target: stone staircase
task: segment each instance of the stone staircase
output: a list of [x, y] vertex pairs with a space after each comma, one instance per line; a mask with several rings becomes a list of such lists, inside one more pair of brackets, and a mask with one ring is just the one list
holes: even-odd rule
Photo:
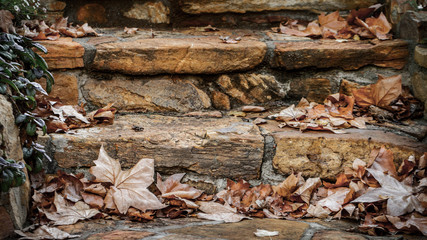
[[[256, 126], [252, 121], [257, 117], [267, 116], [282, 106], [297, 102], [302, 96], [321, 103], [328, 95], [340, 91], [345, 83], [371, 84], [375, 82], [378, 74], [388, 75], [403, 74], [403, 85], [411, 87], [418, 98], [426, 102], [427, 71], [425, 50], [417, 51], [417, 62], [412, 58], [416, 42], [403, 40], [342, 42], [295, 37], [274, 33], [260, 26], [276, 26], [284, 16], [299, 16], [304, 19], [315, 18], [312, 12], [351, 9], [355, 7], [368, 6], [377, 1], [301, 1], [297, 4], [280, 4], [278, 0], [256, 5], [254, 1], [238, 1], [227, 8], [227, 0], [205, 1], [184, 0], [175, 2], [155, 1], [143, 3], [128, 1], [119, 6], [117, 1], [97, 1], [90, 3], [82, 1], [68, 1], [54, 14], [66, 13], [73, 21], [85, 21], [98, 26], [97, 30], [102, 36], [94, 38], [63, 38], [58, 41], [42, 41], [49, 51], [45, 58], [57, 80], [52, 95], [61, 97], [67, 104], [85, 103], [88, 109], [94, 109], [112, 103], [121, 112], [113, 125], [74, 130], [67, 134], [51, 134], [42, 138], [54, 161], [50, 166], [50, 170], [86, 171], [95, 159], [102, 144], [113, 158], [120, 159], [123, 167], [130, 167], [143, 157], [155, 158], [156, 171], [166, 175], [186, 171], [186, 181], [211, 193], [224, 186], [226, 178], [236, 179], [243, 178], [255, 184], [261, 182], [274, 183], [282, 180], [293, 171], [302, 172], [305, 177], [320, 177], [331, 180], [357, 157], [367, 161], [371, 149], [384, 145], [393, 150], [396, 165], [413, 154], [418, 156], [427, 150], [426, 127], [419, 121], [417, 139], [395, 130], [371, 127], [367, 130], [348, 129], [349, 134], [341, 135], [323, 132], [302, 132], [292, 129], [279, 129], [276, 122], [270, 121], [265, 125]], [[266, 106], [270, 111], [236, 117], [241, 107], [250, 104]], [[220, 36], [242, 37], [238, 44], [221, 43]], [[143, 27], [134, 35], [123, 34], [123, 26]], [[195, 27], [204, 24], [217, 24], [219, 31], [208, 31]], [[245, 20], [233, 27], [230, 19]], [[260, 22], [258, 28], [252, 28], [254, 21]], [[111, 16], [110, 22], [103, 20]], [[195, 111], [204, 113], [187, 114]]]

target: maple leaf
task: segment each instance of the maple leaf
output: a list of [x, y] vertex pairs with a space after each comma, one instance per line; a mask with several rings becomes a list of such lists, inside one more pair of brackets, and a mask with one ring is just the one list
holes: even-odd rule
[[156, 185], [162, 194], [163, 199], [164, 198], [172, 198], [176, 197], [188, 199], [194, 199], [198, 197], [203, 193], [199, 190], [190, 186], [191, 185], [179, 183], [183, 177], [184, 177], [185, 173], [175, 174], [171, 176], [165, 181], [163, 182], [161, 177], [159, 173], [157, 173], [157, 181]]
[[115, 209], [116, 208], [120, 213], [124, 214], [128, 211], [129, 207], [133, 207], [145, 212], [147, 209], [154, 210], [160, 209], [166, 207], [157, 198], [157, 197], [146, 188], [153, 183], [154, 167], [154, 159], [141, 159], [132, 169], [122, 172], [120, 162], [109, 157], [102, 145], [97, 160], [93, 162], [97, 165], [90, 168], [90, 173], [96, 177], [95, 182], [108, 182], [114, 184], [110, 188], [104, 200], [107, 207]]
[[277, 121], [287, 121], [298, 120], [306, 115], [306, 111], [298, 108], [295, 108], [295, 105], [291, 105], [291, 106], [283, 110], [278, 114], [270, 116], [271, 117], [276, 118]]
[[292, 200], [297, 200], [301, 199], [303, 202], [308, 203], [309, 203], [313, 192], [316, 189], [321, 185], [321, 181], [320, 178], [310, 178], [290, 196]]
[[298, 187], [298, 178], [293, 174], [292, 174], [288, 176], [283, 182], [276, 186], [272, 186], [273, 192], [276, 193], [285, 198], [288, 198]]
[[51, 212], [44, 210], [38, 209], [45, 214], [47, 218], [53, 221], [55, 225], [68, 225], [73, 224], [80, 220], [89, 219], [96, 215], [100, 213], [97, 209], [91, 209], [88, 205], [81, 201], [77, 202], [72, 206], [68, 206], [64, 198], [59, 194], [55, 192], [54, 203], [56, 208], [56, 212]]
[[349, 188], [342, 187], [340, 188], [335, 189], [331, 190], [327, 191], [330, 192], [328, 196], [328, 197], [325, 198], [317, 202], [317, 204], [323, 207], [327, 207], [329, 209], [334, 212], [337, 212], [342, 209], [342, 205], [343, 205], [351, 200], [353, 193], [353, 191]]
[[389, 175], [387, 175], [380, 171], [373, 169], [366, 169], [378, 181], [382, 188], [375, 188], [367, 192], [363, 195], [352, 201], [357, 202], [368, 203], [377, 202], [383, 200], [387, 200], [387, 214], [393, 216], [400, 216], [406, 213], [411, 212], [415, 210], [422, 214], [425, 209], [414, 195], [414, 191], [412, 187], [404, 184], [400, 182], [396, 179]]
[[402, 76], [398, 75], [387, 77], [380, 75], [379, 74], [377, 83], [373, 84], [357, 89], [353, 89], [353, 95], [355, 98], [357, 105], [361, 107], [368, 107], [371, 105], [375, 105], [379, 107], [387, 107], [394, 101], [402, 94]]
[[388, 220], [398, 229], [410, 229], [412, 226], [417, 228], [423, 235], [427, 236], [427, 217], [416, 217], [415, 214], [411, 214], [411, 217], [405, 221], [401, 221], [400, 218], [388, 217]]

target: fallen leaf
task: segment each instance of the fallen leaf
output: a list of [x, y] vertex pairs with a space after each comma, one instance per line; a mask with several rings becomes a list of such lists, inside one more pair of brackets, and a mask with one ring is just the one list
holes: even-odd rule
[[291, 105], [291, 106], [281, 111], [279, 114], [273, 115], [270, 117], [276, 118], [277, 121], [289, 121], [298, 120], [302, 118], [306, 115], [306, 112], [300, 109], [296, 108], [295, 109], [295, 105]]
[[393, 152], [385, 147], [386, 146], [382, 146], [380, 149], [376, 149], [372, 150], [371, 154], [370, 154], [368, 166], [372, 168], [373, 169], [386, 173], [396, 178], [397, 176], [396, 168], [394, 164]]
[[200, 210], [204, 212], [205, 213], [199, 213], [196, 215], [200, 218], [217, 221], [222, 221], [230, 223], [237, 222], [239, 222], [244, 219], [250, 219], [250, 218], [242, 214], [237, 214], [237, 209], [233, 208], [228, 205], [223, 205], [218, 203], [212, 202], [195, 202], [200, 206], [199, 208]]
[[321, 184], [321, 182], [320, 178], [308, 178], [307, 181], [292, 194], [291, 197], [292, 200], [296, 200], [300, 199], [304, 202], [309, 204], [313, 191], [318, 188]]
[[203, 193], [199, 190], [190, 186], [191, 185], [180, 183], [185, 174], [186, 173], [175, 174], [169, 177], [168, 178], [167, 180], [163, 182], [161, 177], [159, 173], [157, 173], [157, 181], [156, 185], [162, 194], [163, 199], [164, 198], [173, 198], [177, 197], [187, 199], [194, 199], [198, 197]]
[[414, 193], [412, 187], [403, 184], [396, 179], [377, 170], [373, 169], [367, 169], [368, 172], [373, 175], [376, 180], [381, 184], [381, 188], [375, 188], [367, 192], [363, 195], [359, 197], [351, 202], [358, 202], [369, 203], [387, 200], [387, 214], [393, 216], [400, 216], [406, 213], [411, 212], [415, 210], [421, 213], [425, 210], [422, 206], [418, 200], [413, 194]]
[[318, 205], [310, 205], [308, 209], [307, 210], [307, 214], [310, 216], [323, 219], [324, 218], [328, 218], [332, 211], [327, 208], [323, 208], [322, 206]]
[[259, 106], [244, 106], [243, 108], [242, 106], [242, 111], [245, 112], [263, 112], [267, 110], [263, 107]]
[[49, 227], [45, 225], [42, 225], [33, 232], [32, 233], [28, 232], [24, 232], [20, 230], [15, 230], [15, 232], [23, 238], [19, 238], [21, 239], [32, 239], [36, 240], [41, 239], [39, 240], [46, 239], [64, 239], [77, 238], [81, 236], [79, 235], [72, 235], [57, 228], [53, 227]]
[[411, 217], [405, 221], [395, 218], [389, 218], [389, 221], [398, 229], [410, 229], [412, 226], [417, 228], [424, 236], [427, 236], [427, 217], [415, 217], [415, 214], [411, 214]]
[[136, 33], [138, 30], [138, 28], [129, 28], [125, 27], [124, 30], [125, 33], [131, 35], [137, 34]]
[[293, 174], [292, 174], [288, 176], [283, 182], [276, 186], [272, 186], [273, 192], [274, 193], [276, 193], [285, 198], [289, 198], [294, 191], [298, 188], [298, 178]]
[[358, 89], [354, 89], [353, 92], [357, 105], [361, 107], [368, 107], [371, 105], [375, 105], [381, 107], [387, 107], [401, 95], [402, 91], [402, 75], [397, 75], [389, 77], [385, 77], [380, 75], [379, 74], [377, 83], [366, 86]]
[[132, 169], [125, 171], [121, 170], [120, 162], [109, 157], [102, 145], [97, 160], [93, 162], [97, 165], [90, 168], [90, 173], [96, 177], [95, 182], [108, 182], [114, 184], [110, 188], [107, 196], [111, 198], [120, 213], [125, 214], [131, 206], [143, 211], [148, 210], [146, 209], [155, 210], [166, 207], [146, 188], [154, 181], [153, 177], [154, 171], [154, 159], [141, 159]]
[[257, 230], [258, 231], [254, 232], [255, 236], [260, 237], [269, 237], [278, 236], [279, 234], [279, 232], [277, 231], [270, 231], [261, 229], [257, 229]]
[[351, 180], [347, 178], [347, 177], [344, 173], [340, 173], [342, 174], [338, 175], [337, 179], [335, 184], [333, 184], [323, 181], [323, 185], [327, 188], [348, 187]]
[[68, 206], [64, 198], [59, 194], [55, 192], [54, 203], [56, 208], [56, 212], [52, 212], [45, 210], [38, 209], [45, 214], [47, 218], [53, 221], [55, 225], [70, 225], [75, 223], [80, 220], [89, 219], [96, 215], [100, 213], [97, 209], [91, 209], [88, 205], [81, 201], [77, 202], [72, 206]]
[[90, 207], [100, 209], [104, 206], [104, 201], [103, 197], [100, 196], [95, 194], [83, 192], [81, 194], [83, 199], [85, 203], [87, 203]]
[[317, 204], [323, 207], [327, 207], [329, 209], [334, 212], [337, 212], [341, 210], [343, 205], [347, 203], [352, 199], [353, 191], [349, 188], [342, 187], [340, 188], [334, 189], [333, 193], [327, 197], [317, 202]]

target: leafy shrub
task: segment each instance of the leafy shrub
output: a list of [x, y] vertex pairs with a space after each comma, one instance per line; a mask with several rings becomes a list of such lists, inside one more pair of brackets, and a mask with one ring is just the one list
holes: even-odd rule
[[[17, 35], [5, 33], [0, 33], [0, 94], [4, 94], [12, 100], [16, 116], [16, 123], [21, 129], [20, 133], [21, 139], [24, 149], [24, 158], [30, 171], [41, 171], [41, 160], [45, 154], [42, 146], [35, 143], [37, 136], [37, 128], [41, 129], [46, 133], [46, 126], [44, 121], [31, 112], [37, 107], [36, 93], [47, 95], [51, 91], [54, 80], [52, 75], [48, 70], [47, 64], [42, 57], [32, 50], [35, 48], [47, 54], [46, 48], [28, 38]], [[11, 173], [19, 175], [18, 167], [16, 170], [11, 170], [18, 165], [14, 164], [10, 164], [6, 167], [2, 166], [1, 171], [1, 182], [2, 190], [7, 189], [11, 186], [17, 186], [23, 181], [11, 181]], [[35, 81], [42, 78], [46, 79], [46, 91], [40, 84]], [[1, 163], [6, 166], [4, 161]]]
[[17, 163], [13, 160], [5, 160], [4, 158], [0, 157], [0, 192], [7, 192], [10, 188], [11, 187], [16, 187], [21, 185], [25, 182], [26, 178], [25, 173], [21, 170], [26, 166], [21, 162]]
[[42, 4], [40, 0], [0, 0], [0, 9], [5, 10], [9, 10], [15, 17], [15, 18], [18, 22], [22, 20], [26, 20], [43, 17], [46, 12], [46, 9], [42, 7]]

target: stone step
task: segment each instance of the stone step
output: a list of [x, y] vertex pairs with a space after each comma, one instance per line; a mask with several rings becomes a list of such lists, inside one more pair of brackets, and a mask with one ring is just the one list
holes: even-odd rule
[[[404, 68], [409, 54], [407, 42], [400, 40], [373, 42], [358, 41], [340, 42], [329, 40], [314, 40], [296, 37], [289, 38], [281, 34], [275, 34], [270, 31], [257, 31], [245, 29], [224, 29], [214, 32], [202, 32], [194, 28], [185, 28], [172, 31], [161, 31], [141, 30], [135, 35], [125, 35], [121, 29], [98, 29], [103, 37], [74, 39], [64, 38], [58, 41], [42, 41], [49, 51], [45, 57], [56, 79], [56, 89], [51, 95], [62, 97], [66, 88], [68, 104], [86, 103], [91, 108], [101, 107], [114, 102], [118, 109], [125, 112], [184, 112], [208, 109], [228, 110], [247, 104], [265, 104], [276, 101], [298, 100], [302, 97], [308, 97], [310, 101], [322, 102], [329, 94], [338, 91], [342, 78], [362, 84], [375, 83], [378, 73], [385, 75], [404, 74], [404, 85], [410, 85], [408, 68]], [[222, 36], [243, 36], [239, 44], [225, 44], [218, 38]]]
[[266, 125], [262, 125], [261, 129], [252, 123], [236, 117], [210, 118], [201, 118], [177, 116], [145, 115], [127, 115], [118, 117], [113, 125], [74, 130], [67, 134], [52, 134], [43, 138], [59, 168], [70, 169], [84, 169], [90, 167], [97, 158], [99, 148], [103, 145], [110, 156], [121, 161], [122, 167], [131, 167], [140, 159], [146, 157], [155, 159], [156, 170], [162, 174], [171, 174], [181, 172], [186, 172], [197, 181], [201, 179], [208, 180], [212, 183], [227, 178], [270, 182], [282, 179], [293, 171], [302, 172], [304, 177], [319, 177], [332, 180], [346, 167], [351, 167], [353, 162], [357, 157], [367, 162], [370, 151], [374, 148], [384, 145], [393, 151], [396, 165], [411, 155], [419, 156], [427, 150], [427, 145], [407, 137], [378, 130], [362, 130], [348, 129], [349, 134], [342, 135], [323, 132], [300, 132], [294, 129], [279, 129], [277, 122], [271, 121]]

